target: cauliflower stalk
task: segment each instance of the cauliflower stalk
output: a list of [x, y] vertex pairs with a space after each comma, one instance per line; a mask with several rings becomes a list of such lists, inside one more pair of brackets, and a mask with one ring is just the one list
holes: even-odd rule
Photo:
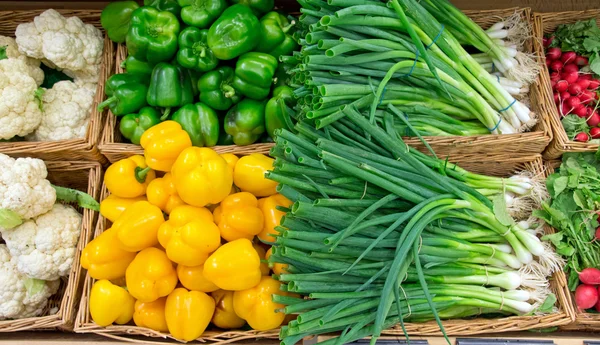
[[18, 271], [30, 278], [52, 281], [69, 274], [74, 260], [81, 227], [82, 216], [73, 207], [56, 203], [49, 212], [32, 219], [26, 221], [22, 224], [12, 229], [1, 229], [2, 236], [12, 257], [16, 262]]
[[40, 280], [32, 279], [18, 272], [16, 262], [12, 259], [6, 246], [0, 243], [0, 320], [33, 317], [41, 315], [48, 304], [48, 300], [58, 289], [60, 284], [58, 280], [48, 282]]
[[41, 102], [42, 89], [38, 89], [37, 83], [30, 75], [30, 70], [23, 59], [9, 58], [0, 60], [0, 139], [10, 139], [16, 136], [24, 136], [31, 133], [39, 126], [42, 117]]
[[26, 138], [29, 140], [37, 141], [60, 140], [65, 140], [84, 137], [88, 127], [95, 94], [95, 90], [77, 86], [74, 82], [68, 81], [60, 81], [50, 89], [46, 91], [43, 97], [43, 112], [41, 122], [39, 126], [35, 131]]
[[57, 199], [72, 203], [76, 203], [82, 207], [98, 211], [100, 206], [95, 199], [87, 194], [80, 191], [52, 185], [47, 179], [47, 170], [43, 161], [35, 158], [19, 158], [15, 159], [0, 153], [0, 231], [16, 227], [25, 221], [43, 214], [51, 210]]
[[43, 83], [45, 75], [43, 71], [40, 67], [40, 60], [28, 57], [20, 52], [19, 52], [17, 43], [13, 38], [5, 36], [0, 36], [0, 59], [9, 58], [21, 59], [25, 62], [29, 69], [29, 74], [36, 82], [37, 86], [39, 86]]
[[16, 30], [16, 42], [20, 51], [33, 58], [40, 59], [50, 67], [60, 69], [69, 76], [75, 79], [81, 79], [94, 82], [98, 80], [104, 42], [101, 32], [91, 24], [86, 24], [76, 17], [64, 18], [57, 10], [50, 9], [35, 17], [32, 23], [20, 24]]

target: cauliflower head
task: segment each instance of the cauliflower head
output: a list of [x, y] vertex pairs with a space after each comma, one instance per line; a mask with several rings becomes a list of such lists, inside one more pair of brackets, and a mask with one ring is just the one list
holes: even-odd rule
[[19, 158], [15, 159], [0, 153], [0, 208], [7, 209], [14, 212], [24, 220], [32, 218], [45, 213], [51, 210], [56, 200], [56, 191], [47, 179], [47, 170], [43, 160], [32, 158]]
[[47, 305], [49, 298], [57, 292], [60, 284], [59, 280], [47, 282], [31, 279], [18, 272], [15, 261], [11, 259], [8, 249], [5, 245], [0, 244], [0, 320], [33, 317], [41, 315]]
[[40, 124], [36, 131], [27, 137], [28, 140], [40, 141], [57, 140], [64, 140], [84, 137], [88, 127], [95, 94], [95, 90], [77, 86], [74, 82], [68, 81], [60, 81], [44, 93], [43, 100], [43, 110], [42, 119]]
[[20, 24], [16, 30], [16, 41], [20, 51], [33, 58], [42, 59], [47, 65], [61, 69], [66, 74], [75, 78], [82, 78], [92, 81], [98, 79], [104, 43], [102, 33], [91, 24], [85, 24], [77, 17], [64, 18], [57, 10], [50, 9], [35, 17], [32, 23]]
[[71, 206], [59, 204], [55, 204], [49, 212], [32, 219], [26, 221], [22, 224], [12, 229], [2, 229], [2, 236], [11, 255], [16, 262], [18, 271], [30, 278], [53, 281], [69, 274], [74, 260], [81, 229], [82, 216]]
[[36, 82], [29, 74], [29, 69], [24, 61], [20, 59], [9, 58], [0, 60], [0, 139], [10, 139], [16, 136], [24, 136], [34, 131], [39, 125], [41, 121], [42, 113], [40, 108], [38, 86]]
[[4, 47], [6, 57], [9, 58], [22, 59], [27, 65], [29, 69], [29, 73], [31, 77], [35, 80], [37, 85], [39, 86], [43, 83], [45, 75], [43, 71], [40, 67], [40, 60], [28, 57], [20, 52], [16, 43], [15, 39], [5, 36], [0, 36], [0, 48]]

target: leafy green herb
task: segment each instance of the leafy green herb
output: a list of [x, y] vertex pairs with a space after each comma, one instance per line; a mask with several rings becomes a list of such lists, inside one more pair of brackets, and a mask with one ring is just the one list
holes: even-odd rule
[[7, 52], [6, 54], [7, 46], [0, 46], [0, 60], [6, 59], [7, 57]]
[[568, 138], [573, 139], [578, 133], [583, 132], [588, 133], [589, 127], [586, 122], [586, 119], [578, 117], [577, 115], [572, 114], [566, 116], [562, 119], [562, 123]]
[[589, 57], [589, 61], [591, 70], [598, 75], [600, 75], [600, 31], [595, 18], [585, 21], [581, 21], [571, 24], [563, 24], [558, 26], [554, 34], [555, 38], [550, 46], [556, 47], [560, 47], [562, 51], [574, 51], [578, 54], [584, 56]]
[[600, 242], [594, 241], [595, 231], [599, 224], [597, 220], [596, 211], [600, 209], [600, 161], [596, 153], [568, 153], [563, 155], [563, 161], [558, 171], [548, 177], [546, 183], [552, 199], [542, 204], [542, 210], [535, 211], [534, 215], [544, 220], [556, 229], [557, 233], [544, 236], [543, 239], [551, 241], [559, 254], [567, 259], [565, 271], [568, 275], [569, 288], [573, 291], [579, 285], [577, 272], [589, 267], [600, 267]]

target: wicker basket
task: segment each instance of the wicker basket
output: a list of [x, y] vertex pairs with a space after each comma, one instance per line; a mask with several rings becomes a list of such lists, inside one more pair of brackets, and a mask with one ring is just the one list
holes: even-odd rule
[[[566, 135], [564, 128], [560, 120], [560, 115], [557, 108], [554, 103], [552, 89], [548, 70], [544, 62], [544, 69], [542, 75], [543, 94], [549, 109], [549, 122], [554, 138], [544, 153], [544, 159], [552, 160], [560, 157], [565, 152], [575, 152], [598, 151], [599, 144], [594, 144], [574, 141]], [[579, 11], [548, 13], [535, 13], [534, 18], [536, 30], [540, 30], [535, 34], [540, 38], [544, 34], [553, 33], [559, 24], [567, 24], [574, 23], [580, 20], [587, 20], [593, 18], [597, 18], [600, 27], [600, 10], [590, 10], [586, 11]], [[540, 46], [539, 54], [545, 61], [544, 48]]]
[[[541, 96], [542, 85], [539, 78], [531, 87], [530, 98], [533, 110], [539, 117], [538, 122], [531, 132], [507, 135], [451, 136], [439, 137], [424, 137], [437, 154], [456, 156], [478, 153], [491, 153], [502, 154], [506, 153], [526, 155], [541, 153], [545, 148], [552, 138], [548, 118], [547, 103]], [[100, 144], [100, 151], [112, 162], [136, 154], [142, 154], [143, 150], [137, 145], [124, 143], [118, 127], [118, 119], [109, 111]], [[535, 31], [530, 10], [526, 8], [511, 8], [510, 9], [483, 11], [463, 11], [482, 27], [487, 28], [502, 18], [508, 17], [517, 11], [526, 20], [530, 21]], [[236, 154], [267, 153], [273, 144], [255, 144], [246, 146], [217, 146], [212, 148], [219, 153], [231, 152]], [[123, 45], [118, 45], [116, 55], [116, 74], [124, 71], [120, 66], [127, 56], [127, 48]], [[541, 48], [541, 40], [530, 39], [527, 46], [529, 52], [538, 52]], [[425, 152], [427, 150], [418, 138], [405, 138], [407, 143]], [[538, 63], [542, 64], [541, 58]]]
[[[558, 312], [541, 316], [516, 316], [497, 319], [488, 319], [480, 318], [468, 320], [458, 320], [444, 321], [445, 331], [450, 335], [468, 335], [515, 331], [550, 327], [568, 324], [574, 320], [575, 315], [566, 285], [566, 279], [562, 271], [555, 273], [551, 282], [551, 288], [557, 297]], [[88, 299], [93, 281], [91, 277], [87, 276], [84, 285], [83, 294], [75, 326], [75, 332], [82, 333], [94, 333], [117, 339], [131, 342], [172, 343], [173, 339], [169, 335], [130, 325], [113, 325], [105, 328], [97, 325], [92, 321], [89, 312], [89, 303]], [[545, 173], [540, 154], [538, 154], [525, 157], [516, 157], [509, 155], [503, 155], [488, 157], [483, 159], [477, 155], [466, 155], [453, 160], [470, 171], [499, 176], [506, 176], [517, 171], [528, 170], [539, 176]], [[208, 330], [199, 341], [221, 344], [248, 339], [262, 338], [275, 339], [279, 336], [277, 330], [265, 332], [251, 331], [222, 331]], [[410, 335], [441, 335], [439, 329], [435, 321], [425, 323], [411, 323], [405, 325]], [[96, 228], [95, 237], [111, 226], [108, 221], [100, 217]], [[383, 335], [392, 336], [402, 335], [402, 330], [398, 327], [384, 331]], [[168, 340], [154, 341], [145, 340], [139, 336], [162, 338], [168, 338]], [[102, 198], [108, 195], [108, 191], [103, 187]], [[547, 228], [547, 232], [552, 232], [552, 228]]]
[[[83, 279], [82, 270], [79, 264], [80, 255], [92, 232], [97, 218], [97, 213], [91, 210], [78, 208], [78, 211], [83, 213], [80, 237], [73, 264], [68, 278], [62, 281], [58, 292], [52, 296], [42, 316], [23, 319], [0, 321], [0, 332], [12, 332], [28, 330], [46, 330], [53, 329], [72, 330], [75, 317], [79, 303]], [[97, 199], [100, 193], [102, 174], [101, 166], [94, 162], [81, 162], [53, 161], [46, 163], [48, 171], [48, 179], [54, 184], [84, 191]], [[56, 313], [50, 314], [51, 309], [57, 309]]]
[[[105, 114], [97, 111], [97, 106], [104, 98], [104, 84], [114, 67], [114, 47], [111, 41], [105, 36], [104, 41], [104, 48], [99, 80], [93, 105], [87, 132], [85, 138], [55, 141], [33, 142], [0, 142], [0, 152], [13, 156], [26, 157], [35, 157], [47, 160], [78, 160], [106, 162], [105, 158], [101, 155], [97, 146], [100, 139]], [[0, 35], [14, 37], [16, 28], [19, 24], [33, 21], [34, 17], [45, 11], [44, 9], [34, 10], [0, 11]], [[85, 23], [93, 24], [100, 29], [100, 10], [75, 10], [57, 9], [65, 17], [77, 16]]]

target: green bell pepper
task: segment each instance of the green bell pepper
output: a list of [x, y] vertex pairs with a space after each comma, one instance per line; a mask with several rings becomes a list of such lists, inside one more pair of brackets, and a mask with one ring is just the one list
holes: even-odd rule
[[295, 66], [283, 63], [279, 63], [278, 67], [275, 73], [273, 85], [273, 87], [277, 87], [285, 85], [290, 85], [291, 79], [291, 74], [287, 71]]
[[278, 63], [276, 58], [266, 53], [251, 52], [240, 56], [236, 64], [235, 75], [233, 82], [233, 86], [236, 91], [247, 97], [257, 100], [265, 99], [269, 94], [270, 90]]
[[120, 133], [134, 144], [139, 145], [141, 137], [146, 130], [160, 123], [160, 113], [154, 108], [147, 106], [140, 109], [138, 113], [127, 114], [120, 119]]
[[292, 55], [290, 54], [299, 47], [297, 43], [288, 32], [295, 24], [294, 22], [290, 22], [284, 15], [276, 12], [269, 12], [261, 18], [261, 37], [258, 45], [255, 50], [261, 52], [267, 53], [278, 59], [281, 55]]
[[148, 89], [147, 80], [139, 76], [124, 74], [115, 74], [108, 79], [105, 85], [105, 94], [110, 97], [98, 105], [98, 111], [102, 112], [107, 106], [114, 115], [118, 116], [136, 112], [146, 105], [146, 96]]
[[200, 91], [200, 101], [214, 109], [219, 110], [227, 110], [234, 104], [240, 101], [240, 96], [231, 85], [234, 78], [234, 70], [230, 67], [224, 66], [218, 68], [203, 75], [198, 82], [198, 87]]
[[181, 18], [184, 23], [191, 26], [197, 27], [201, 29], [208, 28], [222, 13], [228, 6], [226, 0], [178, 0], [178, 4], [182, 7], [181, 14]]
[[283, 85], [274, 89], [272, 98], [267, 103], [265, 109], [265, 124], [266, 130], [270, 137], [274, 139], [274, 130], [281, 128], [290, 129], [288, 124], [291, 124], [291, 120], [285, 108], [285, 103], [293, 100], [293, 90], [291, 87]]
[[191, 82], [190, 74], [185, 71], [183, 67], [163, 62], [157, 64], [153, 70], [147, 94], [147, 101], [149, 105], [166, 108], [162, 118], [163, 120], [167, 118], [172, 107], [179, 107], [193, 102], [193, 89]]
[[130, 54], [121, 64], [120, 67], [126, 70], [127, 75], [135, 75], [144, 76], [148, 81], [151, 75], [154, 65], [148, 62], [140, 60]]
[[249, 145], [257, 141], [265, 131], [265, 101], [258, 101], [246, 98], [238, 103], [227, 112], [224, 122], [225, 132], [233, 137], [233, 142], [237, 145]]
[[147, 61], [151, 63], [155, 63], [171, 59], [177, 51], [178, 44], [177, 40], [180, 29], [180, 25], [177, 19], [172, 13], [165, 11], [161, 12], [152, 7], [143, 6], [134, 11], [131, 18], [131, 26], [126, 38], [126, 44], [128, 48], [129, 54], [134, 56], [140, 60]]
[[178, 18], [180, 17], [181, 7], [176, 0], [144, 0], [144, 6], [149, 6], [154, 8], [160, 11], [166, 11], [171, 13]]
[[221, 15], [212, 25], [209, 30], [208, 39], [208, 45], [218, 59], [223, 60], [230, 60], [235, 58], [246, 52], [250, 51], [258, 45], [258, 41], [260, 37], [260, 23], [258, 19], [247, 6], [239, 4], [231, 6], [224, 11]]
[[233, 136], [229, 134], [227, 134], [224, 130], [224, 126], [221, 126], [221, 130], [219, 135], [219, 139], [217, 144], [221, 146], [222, 145], [234, 145], [233, 138]]
[[233, 0], [232, 2], [236, 4], [241, 4], [246, 6], [250, 8], [256, 15], [260, 15], [267, 12], [272, 11], [274, 7], [274, 0]]
[[203, 147], [204, 146], [209, 147], [214, 146], [217, 144], [219, 137], [219, 120], [215, 111], [208, 106], [200, 102], [193, 104], [188, 104], [178, 109], [172, 116], [172, 120], [178, 122], [189, 135], [192, 142], [193, 146]]
[[124, 43], [130, 24], [131, 16], [134, 10], [140, 7], [136, 1], [118, 1], [109, 3], [103, 10], [101, 13], [100, 21], [102, 26], [106, 32], [108, 36], [113, 42], [120, 43]]
[[179, 50], [177, 54], [177, 60], [180, 65], [186, 68], [204, 72], [214, 69], [218, 65], [218, 61], [210, 48], [208, 48], [207, 43], [208, 29], [201, 30], [194, 27], [188, 27], [181, 32], [179, 36]]

